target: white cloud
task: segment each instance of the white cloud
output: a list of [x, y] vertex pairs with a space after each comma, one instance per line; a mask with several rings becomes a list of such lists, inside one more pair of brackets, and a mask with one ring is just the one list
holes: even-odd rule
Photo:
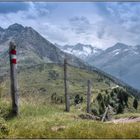
[[131, 3], [73, 3], [51, 3], [51, 5], [47, 3], [40, 3], [28, 2], [29, 6], [28, 10], [23, 10], [15, 12], [9, 12], [4, 14], [0, 14], [0, 22], [1, 20], [0, 26], [5, 28], [12, 24], [16, 22], [25, 26], [30, 26], [32, 27], [45, 37], [45, 38], [54, 43], [65, 44], [72, 44], [81, 43], [90, 44], [104, 49], [113, 45], [118, 42], [126, 43], [131, 45], [140, 44], [139, 36], [140, 30], [140, 20], [139, 16], [140, 12], [140, 3], [135, 4]]

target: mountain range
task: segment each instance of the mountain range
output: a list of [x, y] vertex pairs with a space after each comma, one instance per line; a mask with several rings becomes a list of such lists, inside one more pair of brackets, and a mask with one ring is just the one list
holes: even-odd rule
[[140, 65], [140, 45], [133, 46], [125, 45], [127, 44], [118, 43], [113, 46], [107, 49], [100, 54], [101, 55], [96, 56], [92, 56], [86, 61], [90, 62], [88, 63], [95, 66], [112, 75], [113, 75], [118, 78], [131, 85], [136, 88], [140, 89], [140, 71], [139, 73]]
[[[119, 44], [118, 47], [114, 46], [112, 50], [112, 47], [105, 51], [102, 50], [97, 48], [90, 45], [78, 44], [75, 45], [76, 47], [70, 45], [66, 45], [67, 51], [65, 52], [61, 46], [56, 44], [54, 44], [49, 41], [43, 37], [36, 31], [31, 27], [25, 27], [19, 24], [15, 23], [16, 24], [11, 25], [7, 28], [6, 29], [0, 28], [0, 68], [1, 66], [0, 72], [0, 76], [1, 76], [5, 75], [8, 71], [9, 67], [9, 57], [8, 53], [9, 49], [9, 43], [10, 41], [14, 41], [16, 43], [17, 47], [17, 58], [18, 66], [21, 67], [26, 68], [25, 66], [29, 67], [40, 64], [48, 63], [63, 64], [64, 59], [66, 56], [70, 65], [94, 71], [100, 75], [102, 77], [106, 77], [117, 84], [131, 90], [131, 91], [135, 91], [132, 87], [124, 83], [118, 79], [110, 75], [108, 75], [113, 73], [108, 71], [112, 70], [114, 65], [110, 65], [111, 69], [106, 69], [106, 67], [102, 67], [104, 63], [98, 63], [101, 62], [101, 61], [106, 62], [105, 66], [111, 64], [109, 59], [112, 59], [112, 61], [116, 62], [117, 58], [113, 60], [113, 57], [108, 57], [104, 58], [104, 55], [108, 56], [112, 51], [113, 53], [114, 49], [119, 49]], [[128, 46], [120, 45], [124, 46], [124, 50]], [[71, 51], [68, 51], [69, 48], [72, 47]], [[102, 71], [103, 70], [107, 72], [110, 73], [108, 74]], [[136, 72], [138, 72], [138, 69], [136, 69]], [[139, 49], [138, 45], [136, 48]], [[101, 70], [97, 68], [101, 68], [102, 70]], [[123, 48], [121, 47], [120, 47], [121, 50]], [[104, 59], [102, 60], [100, 61], [100, 59]], [[117, 53], [116, 56], [118, 55]], [[102, 56], [101, 58], [99, 57]], [[119, 64], [119, 59], [118, 62]], [[128, 68], [124, 69], [125, 70]]]
[[94, 55], [95, 56], [99, 55], [103, 50], [98, 48], [91, 45], [88, 45], [79, 43], [75, 45], [64, 45], [64, 46], [56, 44], [55, 45], [63, 51], [68, 53], [71, 54], [72, 54], [82, 59], [83, 60], [85, 60], [89, 58], [89, 57]]
[[[68, 45], [61, 47], [59, 45], [59, 49], [60, 48], [66, 52], [69, 52], [69, 50], [73, 50], [70, 53], [80, 58], [87, 63], [100, 69], [118, 78], [134, 87], [138, 89], [140, 89], [140, 71], [139, 73], [140, 65], [140, 45], [132, 46], [121, 43], [117, 43], [113, 46], [105, 50], [98, 49], [90, 45], [86, 45], [82, 44], [79, 43], [79, 44], [72, 46]], [[95, 50], [93, 51], [85, 51], [82, 46], [87, 47], [87, 50]]]

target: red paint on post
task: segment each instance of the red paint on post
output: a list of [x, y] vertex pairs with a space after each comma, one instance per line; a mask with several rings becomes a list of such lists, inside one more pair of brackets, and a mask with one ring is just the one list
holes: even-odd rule
[[17, 64], [16, 59], [11, 59], [11, 62], [14, 64], [16, 64], [16, 62]]
[[16, 55], [16, 50], [12, 49], [10, 53], [14, 55]]
[[11, 63], [13, 64], [17, 64], [16, 57], [16, 51], [17, 50], [13, 49], [10, 51], [11, 57]]

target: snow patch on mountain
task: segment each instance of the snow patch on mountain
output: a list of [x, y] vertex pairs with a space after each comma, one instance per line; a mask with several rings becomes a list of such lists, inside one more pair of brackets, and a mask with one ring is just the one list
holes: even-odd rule
[[115, 55], [118, 55], [119, 53], [120, 52], [116, 52]]
[[84, 60], [85, 60], [92, 55], [96, 56], [97, 55], [101, 53], [102, 51], [102, 50], [92, 46], [93, 45], [88, 45], [79, 43], [75, 45], [67, 45], [61, 46], [57, 44], [54, 45], [56, 46], [62, 50], [63, 51], [69, 53], [78, 57]]
[[115, 49], [117, 50], [112, 51], [113, 56], [118, 55], [120, 53], [120, 49]]

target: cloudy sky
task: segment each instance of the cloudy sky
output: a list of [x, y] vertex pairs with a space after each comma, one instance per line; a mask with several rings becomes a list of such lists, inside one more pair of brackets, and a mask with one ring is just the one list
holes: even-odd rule
[[54, 3], [40, 2], [10, 2], [6, 3], [4, 2], [0, 2], [0, 25], [2, 28], [6, 28], [10, 25], [16, 23], [21, 24], [25, 26], [31, 26], [36, 30], [43, 36], [50, 41], [63, 45], [66, 44], [74, 44], [79, 43], [90, 44], [97, 47], [104, 49], [113, 45], [118, 42], [125, 43], [129, 45], [133, 45], [140, 44], [140, 2], [134, 2], [136, 3], [128, 2], [97, 2], [87, 2], [82, 3], [78, 2], [73, 3], [63, 2]]

